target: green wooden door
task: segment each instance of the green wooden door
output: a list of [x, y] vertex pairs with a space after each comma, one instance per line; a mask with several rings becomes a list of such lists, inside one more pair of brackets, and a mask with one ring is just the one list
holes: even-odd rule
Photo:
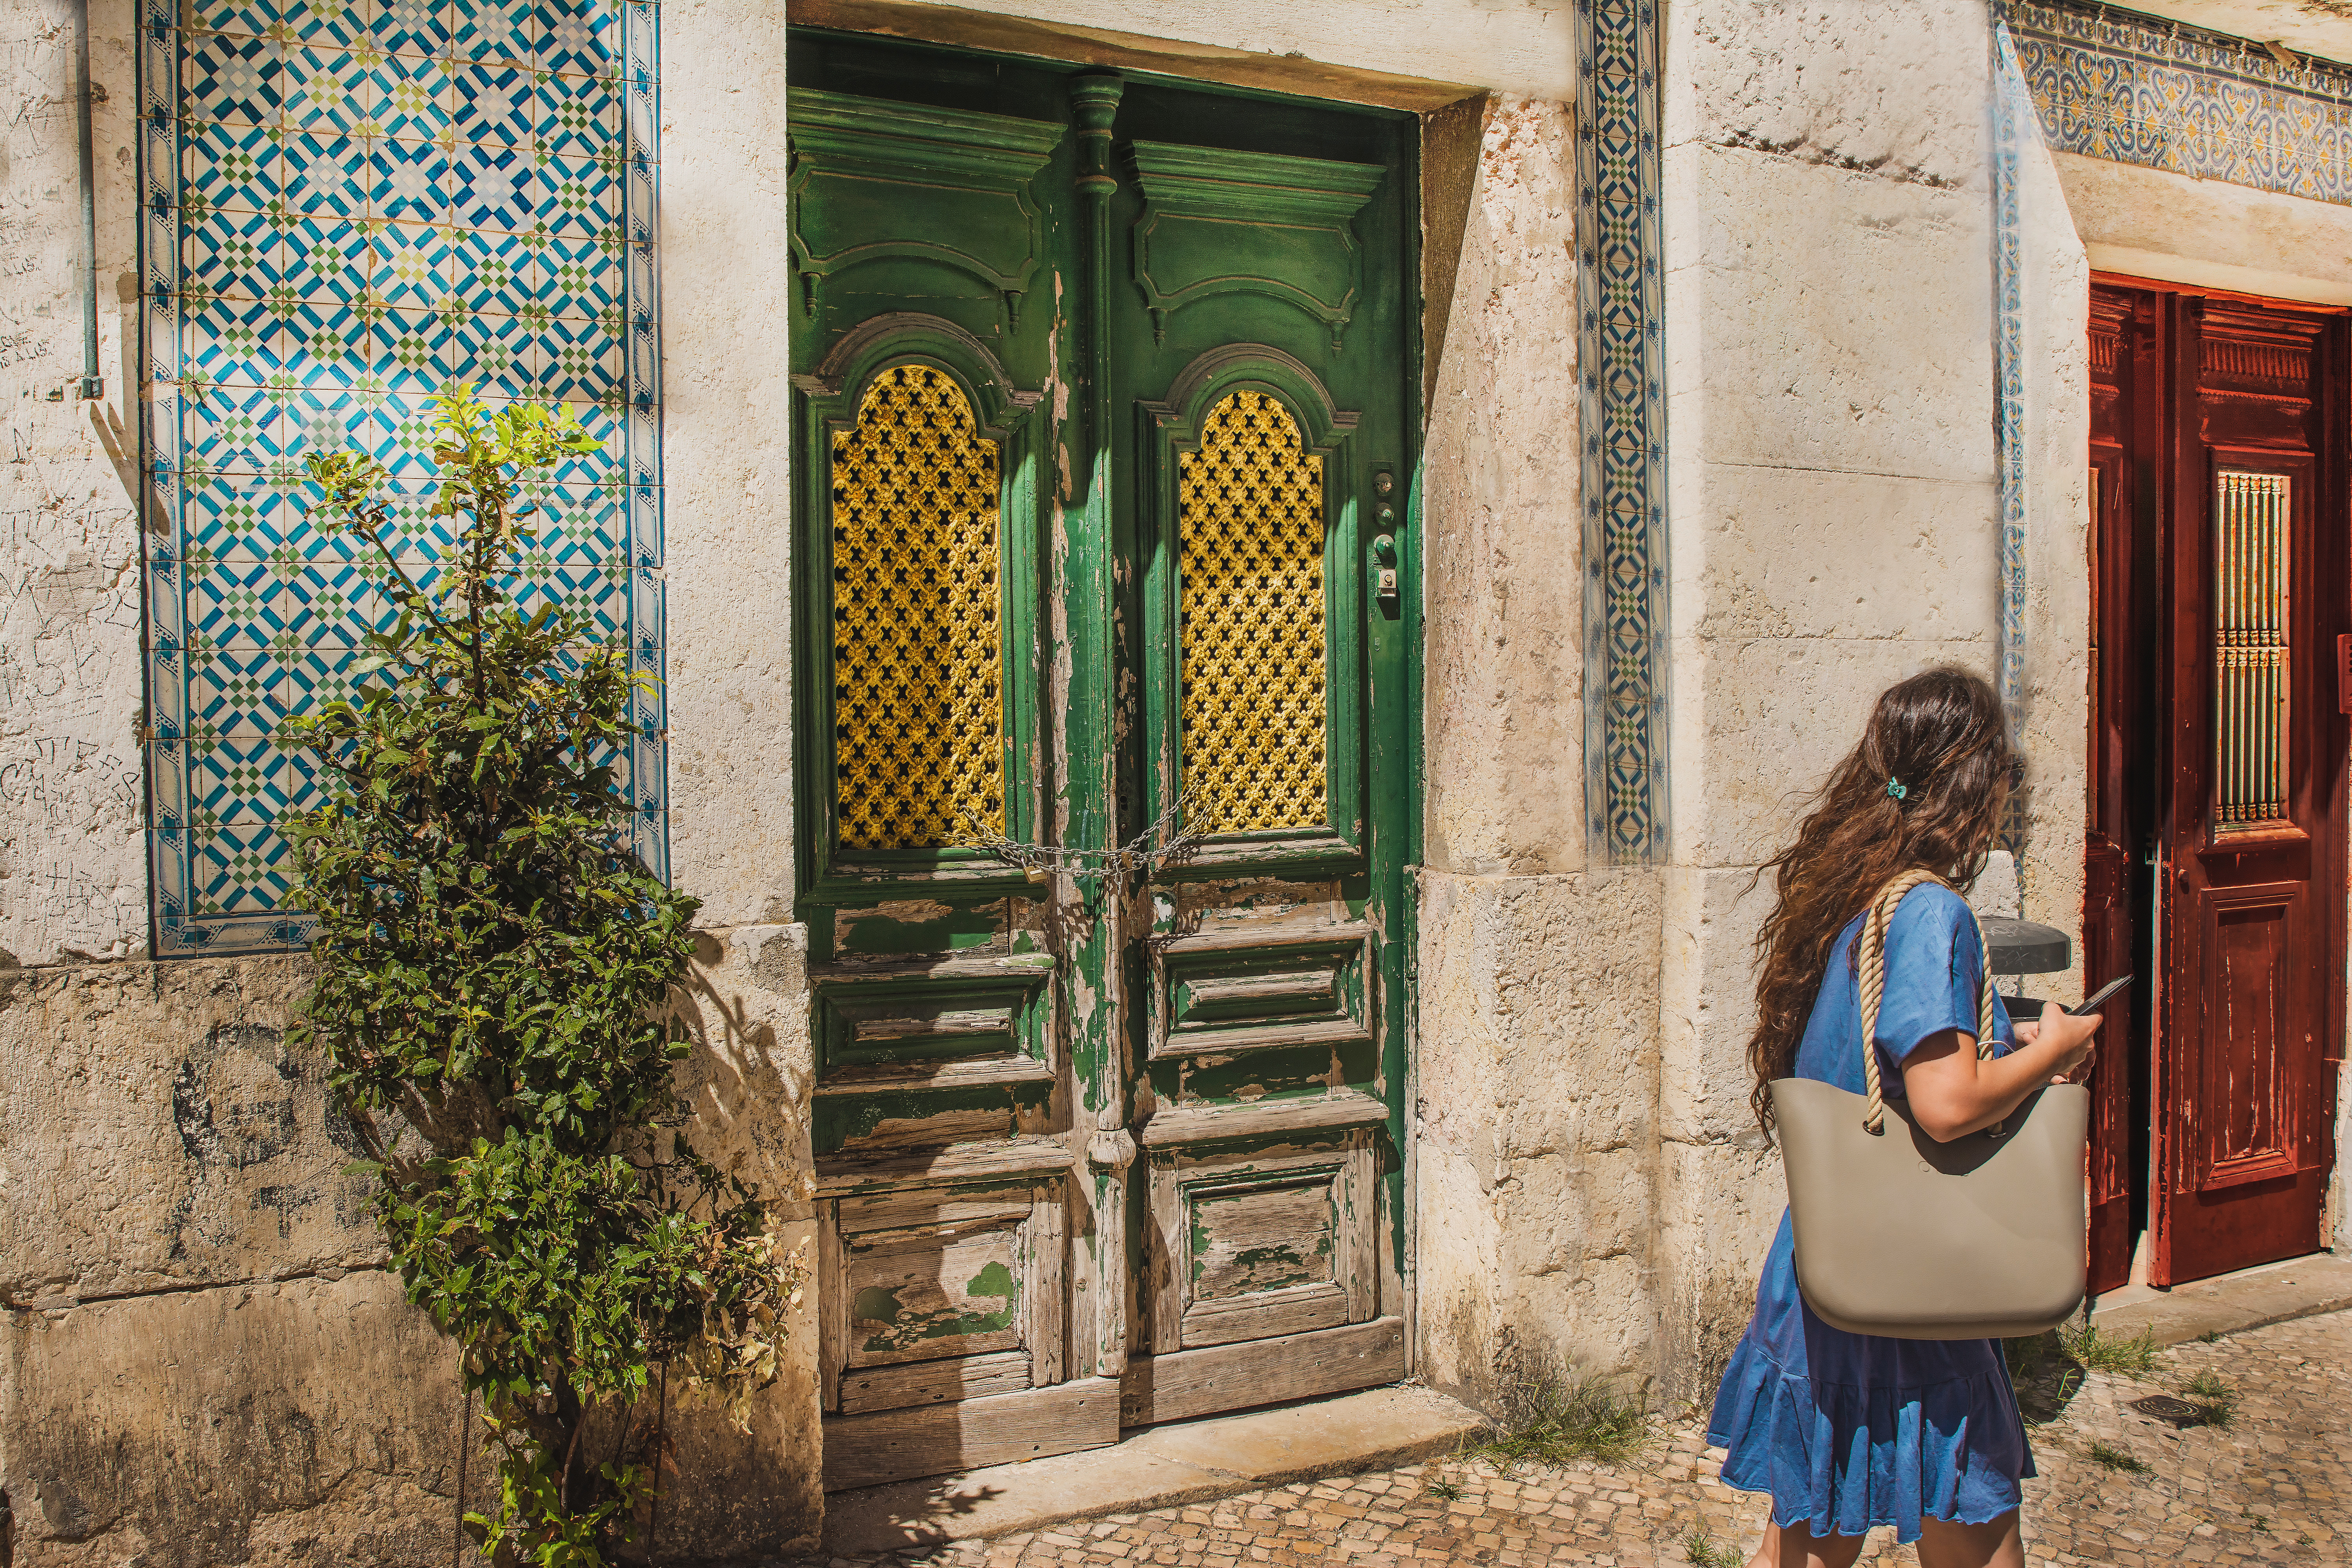
[[1413, 796], [1406, 764], [1412, 340], [1411, 118], [803, 30], [793, 40], [792, 236], [801, 289], [793, 340], [800, 559], [799, 913], [811, 928], [827, 1484], [844, 1487], [1108, 1443], [1119, 1427], [1386, 1382], [1402, 1375], [1402, 865]]

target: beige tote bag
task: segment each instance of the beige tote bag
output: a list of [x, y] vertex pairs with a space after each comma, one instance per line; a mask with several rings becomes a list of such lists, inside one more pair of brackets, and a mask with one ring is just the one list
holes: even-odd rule
[[[1859, 938], [1861, 1035], [1867, 1094], [1860, 1097], [1826, 1082], [1790, 1077], [1769, 1085], [1783, 1152], [1799, 1287], [1807, 1304], [1826, 1322], [1850, 1332], [1902, 1339], [1948, 1340], [2025, 1336], [2052, 1329], [2074, 1314], [2084, 1294], [2086, 1259], [2085, 1147], [2090, 1092], [2078, 1085], [2052, 1085], [2036, 1091], [2001, 1125], [1939, 1144], [1910, 1121], [1907, 1104], [1885, 1105], [1873, 1038], [1880, 1010], [1887, 927], [1902, 896], [1918, 884], [1941, 880], [1921, 869], [1898, 876], [1878, 895]], [[1979, 1005], [1979, 1055], [1993, 1055], [1998, 1015], [1987, 955]]]

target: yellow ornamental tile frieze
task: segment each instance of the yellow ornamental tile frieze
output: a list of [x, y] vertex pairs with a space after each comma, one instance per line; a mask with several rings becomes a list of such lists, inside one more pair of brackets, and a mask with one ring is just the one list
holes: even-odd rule
[[1204, 423], [1199, 449], [1180, 458], [1181, 762], [1185, 785], [1194, 797], [1192, 828], [1211, 833], [1321, 826], [1327, 820], [1323, 458], [1306, 452], [1297, 423], [1277, 400], [1264, 394], [1237, 390], [1216, 405]]
[[967, 838], [971, 824], [1003, 831], [1001, 642], [998, 611], [1000, 451], [979, 433], [970, 404], [951, 378], [927, 366], [907, 365], [882, 372], [861, 399], [855, 428], [834, 434], [833, 451], [835, 772], [838, 835], [845, 848], [937, 847]]

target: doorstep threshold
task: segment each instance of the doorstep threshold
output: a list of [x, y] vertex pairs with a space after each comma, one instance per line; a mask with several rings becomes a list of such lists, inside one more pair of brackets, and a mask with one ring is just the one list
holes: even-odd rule
[[2097, 1296], [2092, 1303], [2087, 1321], [2105, 1336], [2129, 1339], [2149, 1334], [2158, 1346], [2170, 1346], [2210, 1334], [2225, 1334], [2352, 1307], [2352, 1258], [2320, 1251], [2302, 1258], [2260, 1266], [2157, 1291], [2147, 1286], [2129, 1286]]
[[1069, 1521], [1177, 1506], [1318, 1477], [1390, 1468], [1450, 1452], [1485, 1429], [1482, 1418], [1465, 1405], [1425, 1387], [1400, 1384], [1248, 1414], [1215, 1416], [1132, 1430], [1115, 1445], [1032, 1460], [828, 1494], [823, 1540], [827, 1553], [854, 1556], [1016, 1533]]

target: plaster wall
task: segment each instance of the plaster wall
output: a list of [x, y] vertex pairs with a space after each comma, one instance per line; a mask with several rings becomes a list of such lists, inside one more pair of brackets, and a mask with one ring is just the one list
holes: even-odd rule
[[[26, 1568], [94, 1568], [159, 1552], [187, 1566], [300, 1558], [404, 1567], [446, 1551], [456, 1507], [458, 1399], [454, 1347], [404, 1300], [365, 1202], [370, 1184], [348, 1171], [360, 1148], [325, 1094], [323, 1062], [287, 1046], [284, 1029], [306, 984], [304, 961], [289, 957], [16, 970], [0, 987], [0, 1479], [15, 1512], [15, 1561]], [[678, 1108], [705, 1154], [774, 1198], [786, 1245], [806, 1248], [811, 1233], [802, 1112], [809, 1096], [802, 945], [793, 926], [744, 926], [706, 935], [677, 1015], [698, 1047], [678, 1073]], [[663, 1509], [664, 1560], [725, 1561], [753, 1542], [769, 1551], [813, 1543], [818, 1518], [814, 1322], [805, 1310], [793, 1321], [782, 1376], [756, 1403], [748, 1434], [688, 1397], [671, 1400], [678, 1478]], [[467, 1507], [489, 1501], [477, 1424]]]
[[1854, 741], [1877, 691], [1938, 662], [1994, 670], [1998, 600], [1989, 151], [1990, 43], [1983, 9], [1859, 0], [1817, 5], [1697, 2], [1668, 10], [1664, 142], [1671, 531], [1672, 862], [1664, 870], [1657, 1184], [1659, 1358], [1673, 1396], [1704, 1396], [1752, 1303], [1753, 1283], [1782, 1207], [1777, 1158], [1766, 1152], [1748, 1109], [1753, 939], [1772, 891], [1749, 880], [1791, 832], [1808, 795]]
[[1492, 1405], [1516, 1374], [1567, 1358], [1610, 1373], [1649, 1371], [1649, 1193], [1658, 917], [1655, 877], [1586, 868], [1581, 786], [1580, 518], [1578, 505], [1577, 363], [1572, 123], [1567, 104], [1502, 95], [1489, 103], [1470, 188], [1443, 356], [1434, 369], [1423, 472], [1426, 755], [1413, 1101], [1418, 1370], [1433, 1382]]
[[1435, 108], [1481, 88], [1525, 97], [1572, 102], [1575, 89], [1570, 5], [1563, 0], [1312, 0], [1271, 6], [1213, 0], [972, 0], [967, 4], [932, 4], [926, 0], [790, 0], [790, 20], [1215, 80], [1305, 95], [1418, 109]]
[[2064, 974], [2038, 978], [2039, 995], [2080, 995], [2086, 776], [2090, 724], [2089, 468], [2090, 401], [2087, 333], [2090, 262], [2068, 211], [2065, 193], [2052, 154], [2043, 145], [2019, 84], [2022, 121], [2029, 132], [2020, 151], [2020, 248], [2026, 509], [2025, 697], [2016, 721], [2029, 770], [2023, 854], [2017, 872], [2023, 917], [2077, 934], [2075, 965]]
[[2315, 303], [2352, 304], [2352, 208], [2064, 152], [2045, 154], [2063, 196], [2066, 219], [2085, 246], [2092, 265], [2104, 270]]
[[2246, 39], [2258, 50], [2263, 41], [2277, 40], [2290, 49], [2340, 61], [2352, 60], [2352, 17], [2339, 0], [2138, 0], [2130, 9], [2149, 16], [2178, 21], [2191, 26]]
[[91, 126], [98, 203], [100, 401], [83, 401], [83, 260], [74, 103], [76, 71], [74, 7], [68, 0], [0, 0], [0, 59], [5, 59], [6, 121], [0, 125], [0, 398], [7, 424], [5, 468], [0, 470], [0, 965], [129, 957], [145, 952], [148, 928], [142, 770], [137, 728], [142, 706], [140, 557], [132, 480], [118, 470], [99, 434], [136, 416], [135, 381], [126, 377], [125, 326], [135, 345], [135, 275], [130, 110], [134, 102], [129, 0], [95, 0], [91, 6], [92, 79], [102, 92]]

